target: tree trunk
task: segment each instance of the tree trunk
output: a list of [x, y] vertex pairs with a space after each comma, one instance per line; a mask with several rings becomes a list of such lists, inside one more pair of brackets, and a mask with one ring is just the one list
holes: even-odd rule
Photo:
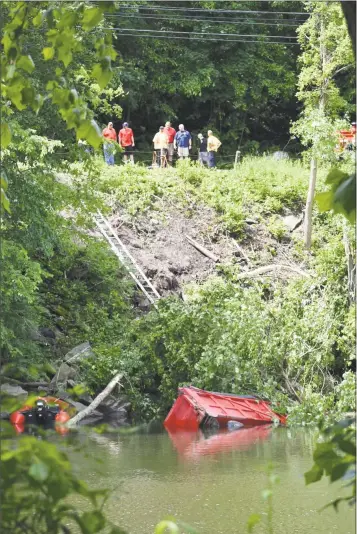
[[76, 426], [80, 420], [91, 414], [107, 396], [111, 393], [114, 388], [119, 382], [123, 376], [123, 373], [118, 373], [111, 381], [106, 387], [93, 401], [88, 407], [78, 413], [78, 414], [68, 421], [67, 426], [70, 427]]
[[311, 246], [312, 224], [312, 216], [313, 204], [315, 192], [316, 181], [317, 171], [317, 161], [315, 157], [311, 161], [309, 187], [306, 204], [305, 215], [304, 238], [304, 242], [305, 248], [309, 250]]
[[[313, 157], [311, 161], [309, 185], [305, 213], [304, 238], [305, 249], [310, 250], [311, 245], [312, 227], [312, 214], [316, 183], [317, 171], [317, 158]], [[321, 68], [323, 76], [323, 79], [320, 91], [319, 108], [323, 114], [325, 110], [325, 101], [327, 88], [330, 80], [325, 74], [326, 70], [326, 52], [324, 28], [324, 22], [321, 18], [320, 37], [320, 56]]]
[[277, 264], [271, 264], [271, 265], [260, 267], [253, 270], [242, 273], [236, 274], [236, 279], [252, 278], [259, 275], [263, 275], [271, 271], [289, 270], [298, 274], [306, 278], [311, 276], [310, 274], [298, 268], [289, 265]]

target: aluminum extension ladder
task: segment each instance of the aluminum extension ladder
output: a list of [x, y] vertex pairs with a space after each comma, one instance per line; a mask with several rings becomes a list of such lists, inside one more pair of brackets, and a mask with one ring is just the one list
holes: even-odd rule
[[119, 238], [116, 232], [109, 222], [98, 209], [98, 211], [93, 217], [96, 224], [103, 237], [106, 239], [115, 255], [116, 255], [121, 263], [149, 301], [157, 309], [156, 302], [161, 296], [151, 283], [121, 240]]

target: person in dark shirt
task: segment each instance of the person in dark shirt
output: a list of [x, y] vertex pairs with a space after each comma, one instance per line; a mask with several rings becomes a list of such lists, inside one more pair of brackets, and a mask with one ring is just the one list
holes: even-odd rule
[[192, 138], [190, 133], [185, 129], [183, 124], [179, 124], [179, 130], [176, 134], [174, 140], [174, 148], [177, 148], [178, 154], [179, 159], [189, 158], [189, 152], [192, 146]]
[[208, 158], [207, 143], [207, 139], [203, 136], [204, 135], [200, 133], [199, 132], [198, 137], [200, 143], [199, 150], [199, 161], [202, 166], [205, 162], [208, 166]]

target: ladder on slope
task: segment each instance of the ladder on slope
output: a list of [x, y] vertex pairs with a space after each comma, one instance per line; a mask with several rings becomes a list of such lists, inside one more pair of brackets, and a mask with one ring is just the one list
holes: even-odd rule
[[161, 296], [141, 269], [127, 248], [119, 238], [116, 232], [109, 222], [98, 209], [93, 218], [99, 230], [105, 239], [106, 239], [115, 255], [117, 256], [121, 264], [125, 267], [129, 274], [144, 294], [149, 301], [157, 309], [156, 302]]

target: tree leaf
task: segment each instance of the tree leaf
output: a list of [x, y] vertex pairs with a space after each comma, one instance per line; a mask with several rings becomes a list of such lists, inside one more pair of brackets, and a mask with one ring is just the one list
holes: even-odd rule
[[1, 42], [3, 45], [5, 54], [7, 54], [13, 44], [13, 42], [8, 33], [5, 33], [1, 41]]
[[341, 462], [332, 467], [330, 478], [330, 481], [333, 482], [340, 479], [344, 476], [350, 465], [349, 463]]
[[4, 169], [1, 169], [0, 180], [0, 184], [3, 190], [6, 191], [8, 187], [8, 181], [6, 173]]
[[329, 172], [326, 178], [325, 184], [335, 184], [337, 185], [349, 175], [339, 169], [335, 168], [334, 168], [329, 171]]
[[95, 65], [92, 71], [92, 75], [97, 81], [101, 89], [105, 89], [104, 88], [109, 82], [113, 74], [112, 70], [109, 63], [109, 66], [105, 66], [104, 67], [102, 63]]
[[33, 87], [27, 87], [21, 90], [22, 97], [22, 102], [27, 105], [32, 105], [34, 101], [35, 97], [35, 91]]
[[64, 66], [67, 67], [71, 62], [73, 57], [72, 53], [67, 45], [67, 44], [58, 48], [58, 59], [63, 62]]
[[34, 70], [35, 66], [33, 61], [30, 55], [24, 56], [25, 55], [21, 56], [17, 62], [17, 67], [22, 69], [29, 73], [30, 73]]
[[0, 136], [1, 146], [3, 149], [7, 147], [11, 141], [11, 137], [12, 137], [10, 128], [9, 128], [8, 124], [2, 122], [1, 125]]
[[329, 191], [323, 192], [316, 195], [316, 200], [318, 207], [321, 212], [329, 211], [332, 207], [333, 191], [331, 190]]
[[326, 180], [326, 183], [331, 185], [330, 190], [316, 195], [316, 200], [320, 211], [327, 211], [331, 210], [336, 213], [343, 214], [352, 224], [355, 222], [356, 206], [356, 174], [349, 175], [337, 169], [333, 169], [329, 174]]
[[319, 481], [322, 478], [323, 474], [323, 469], [322, 469], [315, 464], [314, 464], [310, 471], [304, 473], [305, 480], [305, 484], [308, 485], [315, 482]]
[[49, 472], [48, 466], [42, 462], [40, 461], [36, 461], [38, 462], [33, 463], [30, 468], [28, 473], [33, 479], [39, 482], [42, 482], [46, 480], [48, 476]]
[[349, 454], [355, 457], [356, 455], [356, 444], [352, 442], [345, 440], [340, 440], [338, 443], [339, 448], [344, 452], [347, 454]]
[[3, 188], [1, 186], [0, 193], [0, 203], [3, 208], [9, 213], [11, 213], [10, 208], [10, 203], [8, 198]]
[[76, 21], [77, 16], [75, 11], [66, 11], [62, 16], [57, 25], [58, 30], [59, 29], [72, 28], [74, 25]]
[[105, 527], [106, 521], [104, 516], [101, 511], [97, 510], [88, 512], [84, 512], [81, 516], [79, 520], [80, 524], [82, 528], [83, 534], [94, 534], [101, 531]]
[[103, 13], [101, 9], [99, 8], [91, 8], [85, 10], [82, 21], [82, 26], [86, 31], [90, 30], [96, 26], [103, 18]]
[[317, 443], [313, 456], [315, 463], [321, 468], [331, 468], [332, 464], [338, 460], [339, 458], [335, 451], [333, 449], [333, 444], [329, 443]]
[[349, 176], [340, 183], [336, 190], [334, 194], [333, 201], [333, 207], [334, 211], [344, 214], [352, 224], [355, 222], [356, 203], [356, 174]]
[[39, 27], [43, 20], [43, 13], [42, 11], [38, 11], [37, 15], [33, 18], [32, 22], [35, 27]]
[[255, 525], [259, 523], [261, 520], [261, 516], [258, 514], [251, 514], [248, 520], [247, 525], [248, 533], [252, 533]]
[[155, 528], [154, 534], [166, 534], [167, 531], [171, 533], [172, 534], [180, 534], [179, 528], [178, 528], [177, 524], [170, 520], [162, 520]]
[[102, 141], [102, 137], [101, 132], [97, 124], [94, 120], [89, 121], [89, 126], [86, 133], [83, 137], [94, 147], [97, 148], [101, 145]]
[[42, 53], [46, 61], [52, 59], [54, 56], [55, 51], [53, 47], [45, 47], [44, 49], [43, 47]]

